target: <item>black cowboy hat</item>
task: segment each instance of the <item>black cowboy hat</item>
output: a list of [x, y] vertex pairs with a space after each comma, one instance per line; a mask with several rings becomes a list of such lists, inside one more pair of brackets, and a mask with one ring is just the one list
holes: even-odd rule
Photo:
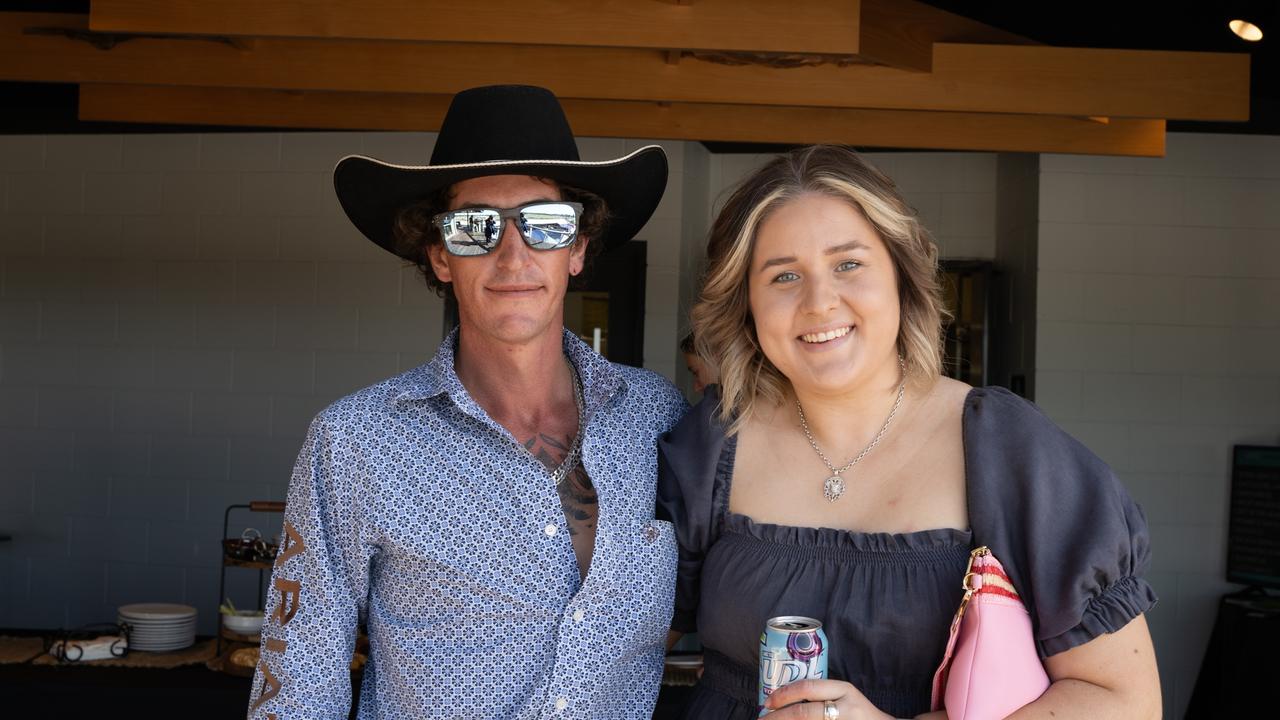
[[611, 216], [603, 237], [590, 239], [608, 249], [631, 239], [649, 219], [663, 194], [667, 178], [666, 154], [658, 145], [644, 147], [622, 158], [599, 162], [581, 162], [574, 137], [558, 101], [551, 92], [540, 87], [503, 85], [464, 90], [455, 96], [444, 119], [428, 165], [398, 165], [363, 156], [345, 156], [334, 169], [334, 184], [339, 201], [351, 221], [364, 235], [384, 249], [413, 261], [420, 259], [399, 253], [393, 232], [395, 218], [400, 209], [454, 183], [471, 178], [501, 174], [528, 175], [548, 179], [597, 194], [606, 201]]

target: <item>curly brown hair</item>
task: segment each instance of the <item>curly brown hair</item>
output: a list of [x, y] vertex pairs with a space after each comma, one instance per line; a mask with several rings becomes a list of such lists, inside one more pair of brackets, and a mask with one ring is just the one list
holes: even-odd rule
[[[428, 287], [440, 297], [452, 295], [451, 284], [440, 280], [432, 268], [427, 251], [429, 247], [443, 242], [438, 228], [432, 221], [433, 217], [448, 210], [453, 194], [453, 186], [449, 185], [418, 201], [404, 207], [397, 214], [393, 225], [398, 253], [416, 266]], [[536, 178], [555, 184], [563, 201], [582, 203], [583, 209], [579, 224], [579, 236], [584, 236], [593, 241], [588, 243], [586, 260], [587, 264], [602, 248], [597, 240], [603, 237], [610, 218], [608, 206], [603, 198], [586, 190], [563, 185], [544, 178]]]

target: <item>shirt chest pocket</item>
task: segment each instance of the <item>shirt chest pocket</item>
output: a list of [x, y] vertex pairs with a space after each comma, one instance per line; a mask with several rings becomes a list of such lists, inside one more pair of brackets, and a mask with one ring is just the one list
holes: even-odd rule
[[677, 556], [677, 546], [672, 523], [651, 519], [631, 524], [609, 540], [613, 550], [608, 559], [608, 572], [604, 574], [606, 588], [601, 600], [620, 628], [625, 628], [640, 645], [656, 642], [665, 642], [672, 614]]

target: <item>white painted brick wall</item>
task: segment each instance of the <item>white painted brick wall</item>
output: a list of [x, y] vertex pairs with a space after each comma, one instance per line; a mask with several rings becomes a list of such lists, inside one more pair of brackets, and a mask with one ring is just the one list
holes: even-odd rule
[[[679, 293], [682, 249], [685, 243], [702, 244], [702, 233], [689, 234], [690, 228], [683, 223], [685, 196], [683, 189], [686, 178], [684, 161], [687, 143], [682, 142], [647, 140], [622, 140], [620, 151], [612, 149], [607, 150], [621, 155], [651, 144], [661, 145], [667, 154], [669, 178], [663, 197], [650, 220], [637, 236], [647, 243], [644, 338], [644, 366], [674, 381], [677, 377], [679, 330], [681, 325]], [[607, 154], [597, 158], [592, 148], [583, 148], [583, 159], [603, 159]]]
[[712, 166], [712, 157], [705, 147], [699, 143], [685, 144], [682, 168], [682, 203], [681, 232], [683, 240], [678, 259], [679, 301], [674, 329], [677, 342], [670, 350], [675, 359], [675, 377], [677, 385], [692, 402], [698, 399], [693, 392], [693, 382], [679, 347], [679, 342], [690, 329], [689, 311], [696, 299], [700, 277], [704, 264], [707, 233], [711, 222], [710, 207], [714, 201], [713, 188], [719, 188], [718, 179], [711, 178], [713, 171], [719, 174], [719, 169]]
[[1221, 594], [1235, 588], [1225, 582], [1225, 548], [1231, 444], [1250, 442], [1275, 444], [1280, 436], [1280, 283], [1280, 137], [1171, 134], [1166, 159], [1138, 159], [1048, 155], [1041, 158], [1037, 362], [1038, 404], [1113, 466], [1146, 511], [1153, 538], [1153, 567], [1150, 579], [1162, 601], [1149, 615], [1161, 667], [1166, 717], [1181, 717], [1191, 694]]

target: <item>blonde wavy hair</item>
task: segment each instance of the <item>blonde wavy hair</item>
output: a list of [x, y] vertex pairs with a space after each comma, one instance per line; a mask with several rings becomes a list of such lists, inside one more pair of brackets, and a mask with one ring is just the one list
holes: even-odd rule
[[815, 193], [846, 201], [870, 222], [886, 245], [895, 270], [901, 317], [897, 345], [904, 359], [907, 379], [914, 384], [929, 385], [941, 375], [943, 319], [946, 315], [939, 278], [937, 245], [891, 179], [864, 161], [855, 151], [836, 146], [820, 145], [798, 149], [775, 158], [743, 180], [729, 198], [710, 230], [707, 261], [698, 300], [690, 312], [697, 353], [720, 373], [720, 418], [734, 434], [761, 400], [776, 406], [786, 399], [790, 383], [762, 352], [749, 306], [748, 276], [758, 229], [771, 212], [801, 195]]

